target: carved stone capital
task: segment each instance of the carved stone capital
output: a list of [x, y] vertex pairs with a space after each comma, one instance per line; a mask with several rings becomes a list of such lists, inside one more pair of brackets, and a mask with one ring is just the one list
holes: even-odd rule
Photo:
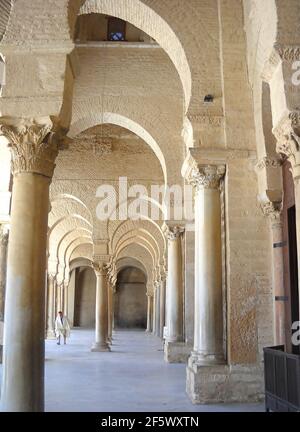
[[299, 110], [290, 113], [282, 119], [279, 123], [273, 130], [273, 132], [277, 140], [276, 151], [280, 154], [287, 158], [291, 164], [291, 170], [295, 181], [300, 179], [300, 111]]
[[196, 191], [203, 189], [218, 189], [220, 186], [220, 180], [224, 177], [225, 173], [225, 165], [198, 165], [196, 163], [192, 170], [191, 170], [187, 179], [188, 182], [195, 187]]
[[259, 171], [268, 168], [280, 168], [282, 165], [282, 159], [279, 157], [273, 157], [268, 156], [264, 157], [258, 161], [255, 167], [256, 171]]
[[291, 62], [291, 63], [300, 60], [300, 46], [298, 45], [285, 45], [277, 44], [273, 47], [278, 54], [281, 60]]
[[92, 264], [95, 272], [97, 276], [108, 276], [109, 264], [106, 262], [93, 262]]
[[282, 210], [282, 202], [273, 202], [270, 201], [266, 202], [260, 203], [263, 214], [267, 217], [269, 217], [272, 222], [280, 222], [281, 218]]
[[167, 226], [166, 224], [164, 231], [166, 236], [169, 241], [173, 241], [181, 237], [185, 231], [185, 228], [182, 226], [177, 225], [171, 226]]
[[40, 174], [51, 179], [55, 166], [55, 160], [58, 153], [58, 136], [53, 131], [53, 124], [49, 117], [33, 118], [14, 118], [2, 117], [0, 120], [0, 131], [8, 140], [12, 155], [12, 171], [14, 175], [24, 172], [28, 172]]
[[262, 73], [262, 79], [267, 82], [270, 81], [279, 63], [283, 61], [291, 63], [300, 60], [300, 46], [296, 45], [285, 45], [275, 44], [271, 54], [267, 61], [265, 63]]

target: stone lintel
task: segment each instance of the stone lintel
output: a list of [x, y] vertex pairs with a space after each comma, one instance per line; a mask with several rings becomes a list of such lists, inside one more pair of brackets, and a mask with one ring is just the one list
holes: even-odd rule
[[257, 159], [256, 151], [248, 149], [222, 148], [213, 148], [194, 147], [190, 148], [182, 167], [182, 175], [185, 179], [192, 165], [225, 165], [229, 161], [235, 159], [250, 159], [254, 161]]

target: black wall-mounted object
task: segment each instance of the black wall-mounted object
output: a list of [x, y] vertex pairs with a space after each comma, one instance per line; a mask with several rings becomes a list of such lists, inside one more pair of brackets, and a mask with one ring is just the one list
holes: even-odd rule
[[214, 100], [214, 96], [210, 94], [206, 95], [205, 94], [204, 101], [206, 103], [212, 103]]

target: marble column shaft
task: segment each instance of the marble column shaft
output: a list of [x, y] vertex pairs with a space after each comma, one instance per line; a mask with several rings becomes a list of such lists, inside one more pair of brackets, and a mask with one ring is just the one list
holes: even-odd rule
[[153, 296], [149, 294], [147, 294], [147, 325], [146, 332], [152, 333], [152, 308]]
[[96, 307], [95, 312], [96, 316], [95, 333], [95, 342], [91, 350], [94, 352], [110, 351], [108, 343], [108, 276], [107, 265], [104, 263], [94, 263], [94, 267], [96, 275], [97, 280], [96, 289]]
[[3, 225], [1, 225], [0, 228], [0, 321], [4, 320], [5, 293], [6, 281], [7, 263], [7, 259], [8, 233], [8, 229]]
[[155, 306], [156, 310], [155, 319], [155, 335], [159, 337], [160, 337], [160, 282], [158, 282], [156, 283], [155, 296]]
[[221, 227], [221, 214], [220, 181], [225, 172], [225, 166], [218, 166], [210, 165], [208, 166], [199, 166], [193, 177], [191, 183], [196, 187], [195, 202], [195, 312], [194, 335], [194, 350], [193, 354], [198, 364], [206, 365], [224, 363], [223, 340], [223, 310], [222, 287], [222, 262]]
[[273, 257], [272, 258], [272, 272], [274, 308], [274, 345], [286, 345], [286, 330], [285, 303], [284, 299], [285, 297], [284, 274], [283, 239], [283, 227], [281, 209], [282, 211], [282, 203], [265, 202], [261, 205], [264, 215], [268, 217], [270, 221], [271, 235], [271, 245]]
[[0, 363], [2, 363], [3, 345], [3, 338], [4, 320], [5, 298], [6, 279], [7, 261], [7, 256], [8, 234], [8, 230], [5, 225], [1, 225], [0, 228]]
[[163, 332], [165, 324], [165, 318], [166, 298], [166, 280], [167, 279], [163, 278], [160, 283], [160, 314], [159, 331], [159, 335], [162, 339], [163, 337]]
[[109, 281], [108, 288], [108, 340], [111, 344], [112, 340], [112, 336], [113, 318], [113, 287]]
[[54, 325], [55, 319], [55, 276], [50, 274], [48, 274], [47, 283], [47, 321], [46, 334], [47, 338], [51, 339], [55, 337]]
[[54, 168], [54, 163], [58, 149], [57, 141], [51, 132], [52, 124], [49, 118], [29, 119], [16, 119], [0, 117], [1, 131], [9, 141], [12, 154], [12, 169], [14, 176], [12, 196], [10, 238], [8, 248], [7, 273], [7, 283], [5, 303], [5, 320], [1, 407], [2, 411], [20, 412], [29, 411], [44, 411], [44, 359], [46, 255], [49, 201], [49, 188]]
[[166, 324], [167, 328], [167, 335], [166, 342], [183, 342], [183, 273], [182, 244], [181, 239], [185, 228], [177, 226], [172, 226], [167, 228], [168, 248], [168, 265], [167, 290], [167, 320]]

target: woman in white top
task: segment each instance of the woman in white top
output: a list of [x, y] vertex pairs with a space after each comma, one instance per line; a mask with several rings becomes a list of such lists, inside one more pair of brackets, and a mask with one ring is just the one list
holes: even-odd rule
[[63, 316], [63, 312], [59, 311], [55, 321], [55, 333], [58, 340], [57, 344], [60, 345], [60, 341], [61, 335], [64, 339], [64, 344], [66, 344], [66, 338], [70, 336], [70, 326], [67, 317]]

